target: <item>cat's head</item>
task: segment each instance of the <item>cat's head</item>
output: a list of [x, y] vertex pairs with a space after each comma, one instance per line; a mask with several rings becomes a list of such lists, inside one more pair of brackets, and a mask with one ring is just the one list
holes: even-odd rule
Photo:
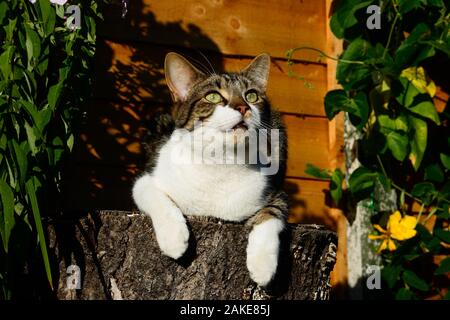
[[193, 130], [196, 123], [200, 122], [207, 127], [222, 131], [244, 130], [264, 127], [266, 122], [265, 115], [268, 111], [269, 106], [266, 95], [266, 90], [270, 66], [270, 58], [268, 54], [262, 54], [258, 56], [245, 68], [238, 73], [231, 73], [219, 74], [211, 73], [207, 74], [199, 70], [179, 54], [171, 53], [166, 55], [165, 66], [166, 80], [175, 103], [173, 115], [177, 127]]

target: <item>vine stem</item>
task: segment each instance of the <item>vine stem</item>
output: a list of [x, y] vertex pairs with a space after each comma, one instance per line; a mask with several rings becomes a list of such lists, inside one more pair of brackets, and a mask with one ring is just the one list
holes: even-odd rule
[[395, 26], [397, 22], [400, 17], [400, 14], [397, 12], [390, 30], [387, 42], [383, 52], [382, 59], [384, 59], [386, 55], [392, 39], [393, 32], [395, 28]]
[[288, 62], [290, 62], [292, 59], [293, 54], [298, 51], [305, 50], [309, 50], [314, 51], [319, 53], [323, 56], [329, 59], [340, 62], [351, 64], [358, 64], [363, 65], [366, 63], [362, 61], [356, 61], [343, 59], [337, 58], [330, 56], [321, 50], [316, 48], [305, 46], [302, 47], [297, 47], [289, 50], [287, 53]]

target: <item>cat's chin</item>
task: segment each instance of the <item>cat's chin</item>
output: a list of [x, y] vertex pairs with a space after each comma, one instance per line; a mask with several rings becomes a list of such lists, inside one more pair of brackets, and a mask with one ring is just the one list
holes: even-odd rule
[[240, 131], [238, 130], [244, 131], [244, 132], [248, 130], [248, 125], [243, 121], [240, 122], [233, 127], [232, 128], [233, 131]]

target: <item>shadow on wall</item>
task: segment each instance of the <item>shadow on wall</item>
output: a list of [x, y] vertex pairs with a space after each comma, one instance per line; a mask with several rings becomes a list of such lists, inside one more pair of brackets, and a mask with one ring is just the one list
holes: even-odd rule
[[162, 35], [166, 38], [185, 47], [193, 48], [196, 44], [201, 43], [212, 51], [219, 52], [218, 46], [195, 25], [182, 26], [181, 22], [160, 23], [152, 12], [145, 13], [143, 1], [133, 1], [125, 18], [121, 17], [122, 8], [118, 4], [106, 8], [105, 19], [98, 27], [98, 34], [93, 98], [86, 109], [86, 122], [80, 135], [73, 163], [69, 174], [67, 207], [69, 211], [81, 211], [96, 209], [128, 210], [133, 207], [130, 194], [125, 192], [130, 192], [133, 180], [144, 163], [141, 142], [148, 132], [152, 118], [157, 112], [168, 112], [172, 102], [164, 77], [164, 58], [168, 52], [175, 51], [184, 55], [201, 69], [211, 72], [211, 63], [217, 72], [223, 72], [223, 63], [220, 55], [207, 53], [209, 62], [201, 51], [153, 43], [154, 34]]

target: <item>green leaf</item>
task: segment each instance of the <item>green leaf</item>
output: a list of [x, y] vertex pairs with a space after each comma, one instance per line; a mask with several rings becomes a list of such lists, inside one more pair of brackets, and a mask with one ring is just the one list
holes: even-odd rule
[[440, 154], [440, 159], [445, 168], [450, 170], [450, 155], [447, 155], [443, 153]]
[[35, 179], [31, 179], [26, 182], [25, 188], [26, 186], [26, 190], [31, 206], [34, 220], [38, 235], [38, 239], [40, 246], [41, 252], [43, 259], [47, 277], [50, 287], [53, 289], [51, 270], [47, 250], [46, 242], [42, 225], [40, 212], [36, 195], [35, 190], [36, 186], [33, 180]]
[[336, 8], [330, 20], [330, 27], [335, 36], [340, 39], [344, 38], [345, 32], [348, 29], [356, 25], [359, 21], [355, 16], [355, 12], [362, 8], [366, 8], [372, 1], [349, 0], [348, 0], [341, 4], [338, 8]]
[[408, 289], [404, 288], [402, 288], [396, 293], [395, 298], [397, 300], [412, 300], [416, 298], [415, 294]]
[[418, 23], [406, 39], [400, 46], [397, 50], [395, 54], [395, 63], [399, 69], [403, 69], [406, 66], [417, 66], [420, 62], [429, 57], [433, 56], [435, 52], [434, 48], [430, 46], [424, 46], [421, 42], [425, 40], [430, 37], [431, 33], [430, 29], [427, 25], [423, 23]]
[[60, 99], [61, 93], [63, 86], [63, 82], [58, 82], [58, 83], [50, 87], [48, 94], [48, 102], [49, 106], [51, 109], [55, 109], [56, 108], [58, 104]]
[[410, 150], [409, 158], [413, 167], [417, 171], [421, 164], [427, 145], [428, 128], [426, 122], [420, 119], [413, 116], [408, 116], [409, 125], [413, 130], [412, 134], [412, 138], [410, 141], [411, 152]]
[[4, 181], [0, 179], [0, 197], [2, 205], [2, 212], [0, 213], [0, 217], [2, 214], [2, 221], [0, 221], [0, 229], [4, 250], [7, 254], [8, 250], [9, 239], [15, 222], [14, 217], [14, 195], [12, 190], [8, 184]]
[[53, 31], [55, 26], [56, 20], [56, 15], [55, 11], [51, 5], [49, 1], [39, 1], [38, 4], [39, 2], [40, 11], [42, 15], [42, 19], [44, 23], [45, 27], [45, 34], [46, 36], [50, 35]]
[[406, 283], [412, 287], [425, 292], [429, 290], [429, 285], [414, 272], [411, 270], [405, 270], [403, 273], [402, 277], [405, 282]]
[[439, 125], [440, 123], [439, 115], [438, 114], [435, 106], [431, 100], [429, 101], [424, 101], [414, 105], [409, 108], [410, 111], [417, 114], [429, 119]]
[[307, 174], [319, 179], [325, 179], [327, 180], [331, 178], [331, 176], [328, 170], [322, 169], [317, 167], [313, 165], [308, 163], [307, 165], [306, 163], [306, 168], [304, 172]]
[[434, 233], [438, 238], [447, 243], [450, 243], [450, 231], [447, 231], [437, 228], [434, 231]]
[[399, 11], [401, 14], [405, 14], [412, 10], [420, 8], [422, 4], [422, 1], [420, 0], [401, 0], [403, 1], [399, 1]]
[[1, 78], [6, 79], [10, 79], [12, 72], [12, 59], [14, 52], [14, 47], [12, 46], [8, 46], [0, 56], [0, 70], [3, 77]]
[[350, 113], [353, 117], [352, 122], [356, 127], [360, 129], [366, 124], [368, 117], [369, 111], [369, 107], [366, 95], [362, 92], [360, 92], [353, 98], [348, 97], [344, 90], [332, 90], [327, 93], [325, 97], [325, 109], [328, 119], [333, 119], [336, 114], [342, 111]]
[[407, 136], [404, 134], [393, 131], [390, 132], [386, 134], [387, 145], [391, 152], [394, 157], [395, 158], [400, 161], [404, 160], [408, 152], [408, 144], [409, 142]]
[[422, 200], [425, 204], [426, 205], [430, 204], [433, 200], [437, 193], [435, 188], [433, 184], [429, 182], [423, 182], [414, 185], [411, 192], [413, 196], [418, 198]]
[[358, 199], [363, 199], [368, 197], [373, 191], [375, 186], [375, 182], [377, 181], [378, 177], [378, 173], [372, 172], [368, 169], [364, 167], [359, 167], [352, 173], [349, 179], [349, 189], [352, 194]]
[[444, 173], [440, 166], [437, 164], [431, 164], [425, 168], [425, 180], [427, 180], [437, 182], [443, 182], [444, 180]]
[[[356, 89], [362, 89], [368, 86], [372, 83], [372, 76], [370, 67], [366, 64], [358, 64], [339, 61], [337, 67], [336, 74], [336, 78], [345, 90]], [[364, 61], [371, 57], [372, 57], [373, 49], [370, 43], [365, 40], [358, 38], [350, 43], [341, 57], [342, 60], [357, 61]]]
[[441, 262], [439, 266], [434, 273], [436, 275], [441, 275], [450, 272], [450, 257], [448, 257], [441, 261]]
[[339, 203], [342, 197], [342, 184], [344, 177], [343, 172], [339, 169], [334, 170], [334, 171], [331, 176], [330, 189], [330, 193], [332, 198], [336, 204], [340, 204]]
[[381, 275], [382, 277], [387, 284], [389, 288], [393, 288], [396, 284], [400, 276], [401, 270], [402, 272], [402, 267], [399, 265], [388, 265], [382, 268]]
[[28, 24], [25, 24], [26, 42], [26, 48], [28, 60], [28, 69], [31, 70], [35, 65], [39, 58], [40, 53], [41, 49], [41, 43], [40, 38], [37, 32], [29, 27]]
[[12, 140], [12, 144], [16, 161], [17, 164], [19, 169], [20, 176], [20, 180], [23, 184], [24, 183], [27, 176], [28, 164], [27, 156], [26, 154], [15, 140]]

